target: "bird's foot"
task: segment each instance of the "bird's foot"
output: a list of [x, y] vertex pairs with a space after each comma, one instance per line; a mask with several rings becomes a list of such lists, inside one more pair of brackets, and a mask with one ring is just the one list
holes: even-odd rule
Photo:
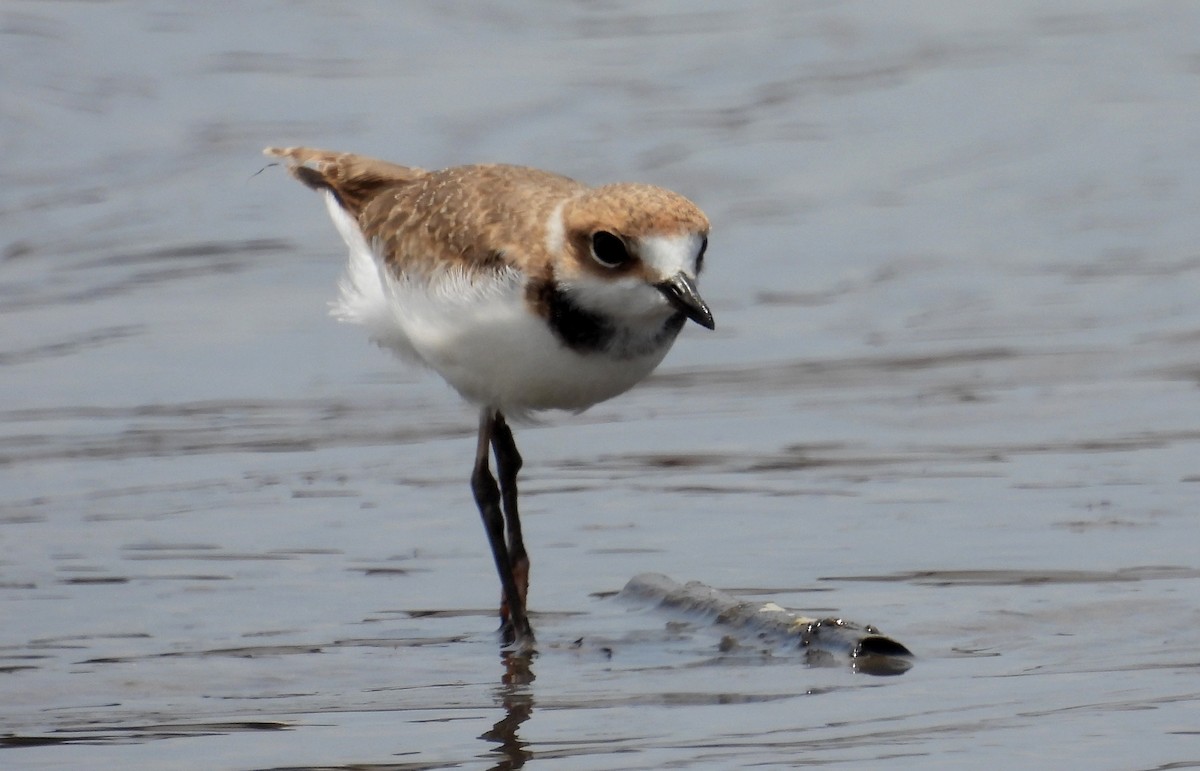
[[501, 623], [498, 631], [500, 636], [503, 650], [520, 654], [534, 653], [535, 638], [532, 628], [525, 613], [515, 614], [511, 613], [509, 603], [502, 599], [500, 610], [500, 617]]
[[531, 627], [528, 623], [518, 626], [509, 619], [503, 619], [499, 631], [503, 651], [519, 655], [527, 655], [536, 653], [535, 647], [536, 641]]

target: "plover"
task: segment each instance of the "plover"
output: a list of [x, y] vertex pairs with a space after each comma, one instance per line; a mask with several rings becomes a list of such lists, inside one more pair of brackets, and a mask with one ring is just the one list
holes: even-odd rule
[[[624, 392], [646, 377], [662, 360], [688, 319], [713, 330], [713, 317], [695, 285], [706, 251], [709, 221], [693, 202], [669, 190], [646, 184], [612, 184], [594, 188], [560, 175], [527, 167], [500, 164], [470, 165], [427, 171], [352, 154], [294, 147], [265, 149], [267, 155], [282, 158], [298, 181], [323, 193], [330, 216], [349, 249], [349, 263], [332, 311], [338, 318], [365, 326], [373, 342], [434, 370], [481, 412], [471, 484], [502, 584], [501, 633], [505, 644], [531, 649], [534, 639], [526, 611], [529, 563], [519, 520], [516, 478], [522, 462], [506, 419], [552, 409], [579, 411]], [[499, 483], [489, 469], [489, 452], [494, 455]]]

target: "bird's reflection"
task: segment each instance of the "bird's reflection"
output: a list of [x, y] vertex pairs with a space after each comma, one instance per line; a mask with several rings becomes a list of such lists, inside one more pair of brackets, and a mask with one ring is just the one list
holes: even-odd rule
[[493, 771], [503, 771], [522, 768], [533, 753], [526, 749], [527, 744], [518, 737], [518, 729], [532, 714], [534, 702], [531, 684], [535, 678], [532, 668], [533, 654], [502, 653], [501, 658], [504, 669], [500, 684], [495, 691], [498, 701], [504, 709], [504, 716], [479, 738], [496, 743], [492, 751], [502, 757], [492, 767]]

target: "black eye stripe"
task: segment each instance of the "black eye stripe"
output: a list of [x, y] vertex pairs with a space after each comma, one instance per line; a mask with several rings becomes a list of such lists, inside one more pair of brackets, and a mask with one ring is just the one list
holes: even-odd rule
[[608, 268], [616, 268], [628, 262], [631, 258], [624, 242], [620, 237], [610, 232], [601, 230], [592, 234], [591, 243], [591, 256], [601, 265]]
[[702, 268], [708, 244], [708, 240], [707, 236], [704, 236], [696, 259], [696, 270], [698, 274]]

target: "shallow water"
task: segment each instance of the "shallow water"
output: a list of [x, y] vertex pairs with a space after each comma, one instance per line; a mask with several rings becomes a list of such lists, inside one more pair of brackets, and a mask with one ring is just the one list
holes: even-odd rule
[[[1025, 1], [987, 6], [764, 1], [733, 11], [720, 4], [262, 3], [247, 5], [7, 2], [0, 10], [0, 760], [3, 768], [722, 768], [755, 766], [1180, 768], [1200, 764], [1198, 496], [1200, 481], [1200, 10], [1188, 3]], [[675, 188], [699, 201], [715, 224], [703, 287], [718, 330], [689, 329], [651, 382], [587, 413], [518, 429], [539, 653], [528, 672], [500, 658], [493, 633], [497, 588], [467, 484], [474, 417], [435, 377], [399, 366], [325, 315], [343, 252], [315, 197], [257, 155], [263, 145], [295, 143], [350, 149], [429, 167], [486, 159], [535, 164], [595, 182], [636, 178]], [[806, 665], [798, 654], [691, 619], [623, 602], [612, 594], [645, 570], [694, 580], [805, 612], [875, 624], [918, 654], [912, 670], [890, 679]]]

